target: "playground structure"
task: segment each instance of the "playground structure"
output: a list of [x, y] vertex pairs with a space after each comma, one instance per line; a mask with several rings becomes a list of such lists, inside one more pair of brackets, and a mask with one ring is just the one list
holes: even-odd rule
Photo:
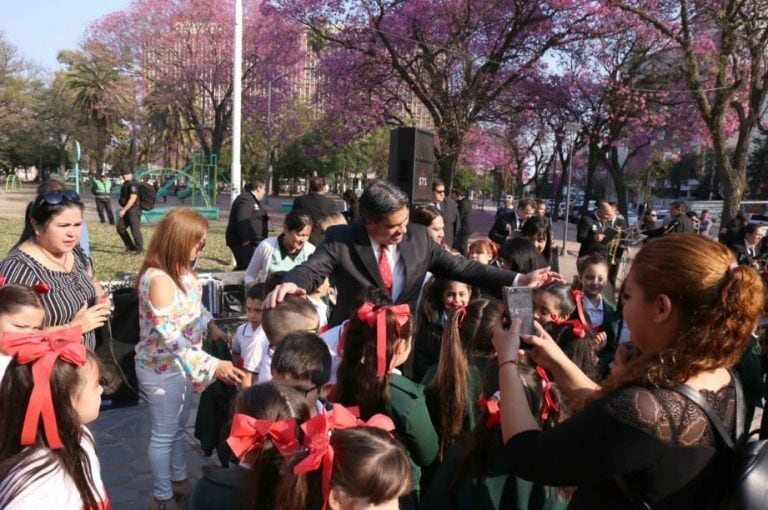
[[159, 222], [175, 206], [164, 206], [170, 198], [174, 198], [184, 206], [196, 210], [206, 218], [214, 220], [219, 219], [218, 200], [218, 156], [214, 154], [207, 157], [199, 153], [194, 155], [192, 161], [180, 170], [165, 168], [142, 168], [137, 170], [135, 177], [137, 181], [152, 183], [157, 183], [156, 202], [156, 207], [149, 211], [142, 211], [142, 222], [147, 223]]
[[[21, 182], [19, 178], [16, 174], [11, 174], [5, 177], [4, 190], [8, 192], [20, 191], [22, 189]], [[0, 188], [0, 192], [3, 192], [2, 188]]]

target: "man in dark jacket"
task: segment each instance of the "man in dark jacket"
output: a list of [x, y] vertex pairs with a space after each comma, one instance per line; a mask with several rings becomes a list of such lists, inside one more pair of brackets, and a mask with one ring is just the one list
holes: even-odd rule
[[532, 199], [519, 199], [516, 211], [508, 212], [498, 215], [488, 235], [489, 238], [500, 246], [503, 245], [506, 240], [518, 236], [524, 222], [536, 213], [536, 202]]
[[296, 198], [293, 203], [293, 209], [302, 210], [311, 217], [313, 224], [313, 231], [308, 240], [317, 247], [322, 241], [322, 234], [319, 232], [318, 225], [321, 220], [327, 216], [336, 212], [336, 205], [334, 200], [325, 195], [325, 181], [323, 177], [318, 176], [314, 176], [309, 179], [309, 193]]
[[443, 180], [439, 178], [434, 178], [432, 185], [432, 204], [439, 209], [444, 222], [444, 244], [449, 247], [453, 247], [460, 228], [460, 220], [458, 208], [455, 202], [451, 198], [446, 196], [446, 188]]
[[452, 189], [452, 197], [458, 206], [458, 210], [460, 226], [455, 241], [454, 239], [453, 248], [466, 257], [469, 238], [472, 232], [471, 218], [472, 206], [471, 200], [466, 195], [463, 190], [457, 189]]
[[126, 249], [130, 253], [139, 255], [143, 254], [143, 238], [140, 227], [141, 213], [139, 198], [140, 198], [140, 188], [139, 184], [133, 177], [133, 171], [129, 168], [125, 168], [122, 172], [124, 182], [121, 188], [119, 203], [121, 207], [117, 221], [116, 229], [118, 234], [123, 241]]
[[245, 189], [233, 202], [225, 235], [227, 245], [234, 255], [236, 262], [235, 270], [246, 270], [257, 245], [268, 236], [268, 224], [269, 216], [260, 203], [265, 193], [265, 182], [259, 178], [254, 178], [246, 184]]
[[349, 318], [354, 303], [365, 289], [372, 286], [380, 289], [397, 304], [407, 303], [413, 312], [427, 272], [473, 285], [498, 291], [503, 286], [516, 285], [533, 286], [552, 279], [562, 280], [560, 276], [547, 270], [540, 270], [525, 274], [519, 274], [450, 254], [430, 238], [425, 227], [408, 223], [408, 198], [400, 189], [389, 183], [378, 181], [366, 189], [359, 201], [360, 222], [332, 227], [328, 230], [326, 240], [307, 261], [288, 272], [283, 281], [264, 301], [265, 308], [273, 307], [288, 294], [305, 294], [318, 286], [329, 276], [335, 281], [338, 290], [337, 303], [328, 324], [332, 327]]

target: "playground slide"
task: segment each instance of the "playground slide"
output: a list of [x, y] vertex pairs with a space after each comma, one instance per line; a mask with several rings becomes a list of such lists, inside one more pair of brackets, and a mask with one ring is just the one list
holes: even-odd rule
[[189, 186], [185, 189], [177, 192], [176, 195], [177, 198], [182, 201], [191, 196], [194, 190], [194, 186]]
[[172, 190], [175, 183], [173, 179], [170, 179], [158, 189], [157, 194], [158, 197], [167, 197], [173, 194]]

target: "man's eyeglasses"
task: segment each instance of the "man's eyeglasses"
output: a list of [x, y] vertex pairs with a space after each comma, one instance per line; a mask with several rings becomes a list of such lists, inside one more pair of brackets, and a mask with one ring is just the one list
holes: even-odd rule
[[311, 392], [315, 390], [319, 390], [319, 386], [304, 387], [296, 386], [292, 386], [292, 388], [296, 390], [299, 393], [306, 399]]
[[50, 191], [43, 194], [42, 197], [43, 201], [49, 205], [58, 205], [65, 201], [71, 202], [75, 202], [79, 203], [81, 199], [78, 193], [73, 190], [65, 190], [61, 191]]
[[434, 189], [435, 193], [440, 194], [445, 194], [445, 189], [437, 189], [439, 190], [435, 190]]

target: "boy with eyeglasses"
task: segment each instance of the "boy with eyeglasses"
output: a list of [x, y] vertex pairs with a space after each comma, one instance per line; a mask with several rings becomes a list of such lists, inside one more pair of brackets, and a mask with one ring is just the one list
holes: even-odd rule
[[271, 372], [273, 380], [285, 383], [291, 386], [304, 396], [309, 406], [312, 415], [323, 414], [328, 410], [330, 405], [326, 399], [331, 387], [330, 381], [331, 367], [331, 356], [327, 346], [321, 338], [315, 334], [304, 331], [288, 334], [276, 348], [271, 363]]

